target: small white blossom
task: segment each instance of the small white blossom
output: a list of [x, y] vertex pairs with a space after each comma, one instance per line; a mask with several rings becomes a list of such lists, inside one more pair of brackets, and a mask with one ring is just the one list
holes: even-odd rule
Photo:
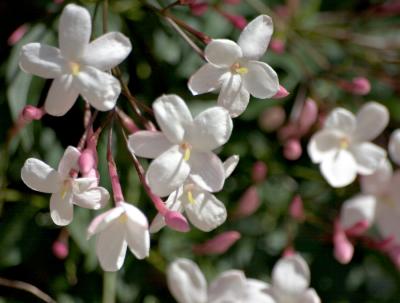
[[232, 117], [237, 117], [246, 109], [251, 95], [257, 98], [263, 99], [272, 97], [279, 91], [279, 82], [277, 74], [268, 64], [258, 61], [264, 54], [268, 46], [273, 30], [272, 19], [266, 15], [261, 15], [253, 20], [245, 27], [240, 36], [237, 43], [226, 39], [216, 39], [211, 41], [205, 49], [205, 57], [208, 62], [192, 75], [188, 82], [188, 86], [192, 93], [196, 95], [220, 89], [218, 100], [218, 104], [226, 108], [230, 113]]
[[146, 180], [153, 192], [162, 197], [166, 196], [176, 190], [183, 184], [190, 174], [192, 181], [202, 188], [210, 192], [216, 192], [222, 189], [225, 179], [224, 167], [218, 156], [212, 151], [226, 143], [232, 132], [232, 121], [227, 110], [221, 107], [212, 107], [202, 112], [193, 119], [191, 114], [185, 102], [178, 95], [163, 95], [156, 100], [153, 105], [154, 113], [162, 132], [156, 131], [139, 131], [129, 136], [129, 146], [132, 152], [141, 157], [154, 158], [146, 173]]
[[400, 165], [400, 129], [395, 129], [397, 130], [393, 131], [390, 137], [388, 148], [390, 158], [398, 165]]
[[330, 113], [325, 122], [324, 128], [312, 136], [308, 145], [308, 153], [314, 163], [319, 163], [321, 172], [329, 184], [334, 187], [343, 187], [348, 185], [353, 182], [358, 174], [365, 175], [370, 175], [375, 171], [386, 157], [386, 153], [384, 149], [370, 142], [381, 133], [388, 123], [389, 119], [389, 114], [386, 108], [382, 105], [375, 102], [368, 102], [359, 111], [356, 116], [344, 108], [336, 108]]
[[21, 171], [21, 177], [25, 184], [32, 189], [40, 192], [51, 193], [50, 204], [50, 213], [54, 223], [61, 226], [67, 225], [73, 220], [73, 204], [86, 208], [94, 209], [98, 209], [104, 206], [109, 199], [109, 192], [104, 188], [97, 186], [98, 182], [97, 178], [74, 178], [69, 175], [72, 170], [78, 171], [78, 159], [81, 153], [75, 148], [70, 146], [66, 150], [58, 166], [58, 171], [52, 168], [44, 162], [34, 158], [27, 159]]
[[147, 219], [143, 213], [136, 207], [125, 202], [119, 202], [118, 206], [115, 207], [100, 215], [93, 220], [88, 228], [88, 238], [97, 235], [96, 244], [96, 254], [104, 271], [117, 271], [123, 266], [127, 248], [128, 246], [133, 255], [134, 254], [136, 258], [141, 259], [148, 257], [150, 248], [150, 238]]
[[126, 58], [131, 50], [131, 44], [128, 38], [117, 32], [110, 32], [89, 43], [91, 34], [91, 18], [89, 12], [84, 8], [70, 3], [64, 9], [59, 20], [59, 43], [60, 49], [39, 43], [30, 43], [22, 47], [20, 58], [20, 67], [26, 72], [48, 79], [54, 79], [47, 96], [44, 107], [47, 113], [54, 116], [62, 116], [73, 106], [79, 94], [94, 107], [101, 111], [107, 111], [114, 107], [121, 90], [119, 81], [109, 73], [105, 72], [116, 66]]

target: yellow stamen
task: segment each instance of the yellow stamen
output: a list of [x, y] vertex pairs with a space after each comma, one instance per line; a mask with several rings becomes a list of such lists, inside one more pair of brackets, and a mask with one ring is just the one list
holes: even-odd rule
[[241, 75], [247, 74], [248, 72], [248, 68], [244, 67], [238, 67], [240, 68], [236, 68], [235, 71], [237, 73]]
[[77, 76], [79, 74], [80, 70], [80, 65], [78, 63], [72, 62], [68, 65], [70, 65], [71, 72], [73, 76]]
[[343, 149], [347, 149], [349, 146], [349, 142], [347, 138], [344, 138], [340, 139], [340, 148]]
[[185, 151], [184, 156], [184, 160], [187, 161], [190, 159], [191, 152], [190, 148], [186, 148]]
[[125, 213], [121, 215], [118, 220], [119, 220], [120, 223], [126, 223], [128, 219], [127, 215]]
[[69, 184], [66, 182], [65, 182], [61, 190], [61, 195], [62, 199], [65, 199], [67, 193], [69, 189]]
[[196, 202], [196, 201], [193, 197], [193, 195], [191, 191], [187, 191], [187, 195], [188, 199], [191, 204], [195, 204]]

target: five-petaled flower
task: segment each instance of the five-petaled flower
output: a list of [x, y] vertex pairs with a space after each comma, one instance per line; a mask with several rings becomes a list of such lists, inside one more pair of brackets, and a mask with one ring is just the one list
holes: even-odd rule
[[266, 15], [261, 15], [256, 18], [245, 27], [240, 36], [237, 43], [227, 39], [215, 39], [210, 42], [205, 49], [205, 57], [208, 62], [192, 75], [188, 82], [188, 86], [192, 93], [196, 95], [220, 89], [220, 93], [218, 99], [218, 104], [228, 109], [232, 117], [237, 117], [246, 109], [251, 95], [257, 98], [263, 99], [272, 97], [279, 91], [279, 82], [277, 74], [268, 64], [258, 61], [264, 54], [268, 46], [273, 30], [272, 19]]
[[313, 135], [308, 145], [308, 153], [314, 163], [319, 163], [321, 172], [330, 185], [334, 187], [343, 187], [348, 185], [353, 182], [357, 174], [366, 175], [372, 174], [386, 157], [386, 153], [384, 149], [374, 144], [369, 142], [375, 138], [381, 133], [388, 123], [389, 119], [389, 114], [386, 108], [382, 105], [375, 102], [367, 102], [359, 111], [355, 117], [350, 111], [343, 108], [337, 108], [330, 113], [325, 122], [324, 128]]
[[128, 38], [117, 32], [110, 32], [89, 43], [91, 34], [91, 18], [89, 12], [84, 8], [70, 3], [64, 9], [59, 20], [59, 43], [60, 49], [39, 43], [30, 43], [22, 47], [20, 58], [20, 67], [27, 72], [48, 79], [54, 79], [45, 101], [45, 109], [48, 114], [55, 116], [62, 116], [72, 107], [79, 94], [94, 107], [101, 111], [107, 111], [114, 107], [121, 90], [119, 81], [109, 73], [105, 72], [116, 66], [126, 58], [131, 50], [131, 44]]

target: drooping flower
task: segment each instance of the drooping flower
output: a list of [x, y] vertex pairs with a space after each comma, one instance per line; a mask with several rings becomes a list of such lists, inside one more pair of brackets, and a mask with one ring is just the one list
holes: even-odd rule
[[71, 171], [78, 171], [78, 160], [80, 153], [76, 148], [69, 146], [66, 150], [60, 162], [57, 171], [42, 161], [35, 158], [31, 158], [27, 159], [21, 171], [21, 177], [24, 183], [33, 190], [46, 193], [51, 193], [50, 204], [50, 214], [55, 224], [62, 226], [67, 225], [73, 220], [73, 205], [91, 209], [98, 209], [104, 206], [109, 199], [109, 193], [105, 188], [97, 186], [97, 178], [76, 178], [71, 175]]
[[146, 181], [155, 194], [164, 197], [176, 190], [183, 184], [190, 174], [191, 180], [203, 189], [213, 192], [221, 190], [225, 180], [224, 168], [222, 162], [216, 154], [211, 151], [226, 143], [232, 132], [232, 121], [227, 110], [221, 107], [212, 107], [202, 112], [193, 119], [191, 113], [183, 100], [178, 95], [162, 95], [153, 104], [154, 113], [161, 131], [139, 131], [129, 136], [129, 146], [132, 152], [141, 157], [150, 158], [155, 158], [150, 165], [146, 173]]
[[70, 3], [64, 9], [59, 20], [59, 41], [60, 49], [39, 43], [30, 43], [22, 47], [20, 58], [20, 68], [26, 72], [48, 79], [54, 79], [46, 98], [44, 107], [47, 113], [54, 116], [62, 116], [72, 107], [79, 95], [97, 109], [101, 111], [107, 111], [114, 107], [121, 90], [119, 81], [109, 73], [105, 72], [116, 66], [125, 59], [131, 50], [131, 44], [128, 38], [117, 32], [110, 32], [89, 43], [91, 34], [91, 18], [89, 12], [84, 8]]
[[343, 187], [352, 183], [358, 174], [365, 175], [370, 175], [375, 171], [386, 157], [386, 153], [384, 149], [370, 142], [381, 133], [388, 123], [389, 119], [389, 114], [386, 108], [382, 105], [375, 102], [367, 102], [359, 111], [356, 116], [344, 108], [338, 108], [332, 111], [325, 121], [324, 128], [312, 136], [308, 145], [308, 153], [314, 163], [320, 164], [320, 169], [322, 174], [330, 185], [334, 187]]
[[96, 254], [104, 271], [117, 271], [122, 267], [126, 254], [127, 246], [137, 259], [144, 259], [149, 255], [150, 245], [150, 237], [148, 229], [148, 222], [146, 217], [139, 209], [132, 205], [121, 201], [117, 206], [98, 216], [92, 221], [88, 228], [88, 238], [97, 235], [96, 244]]
[[246, 109], [251, 95], [257, 98], [263, 99], [272, 97], [279, 91], [279, 83], [277, 74], [268, 64], [258, 61], [264, 54], [270, 41], [273, 30], [272, 19], [266, 15], [261, 15], [253, 20], [245, 27], [240, 36], [237, 43], [226, 39], [216, 39], [211, 41], [205, 49], [205, 57], [208, 62], [192, 75], [188, 82], [188, 86], [192, 94], [196, 95], [214, 91], [220, 89], [218, 104], [226, 108], [230, 113], [232, 117], [237, 117]]

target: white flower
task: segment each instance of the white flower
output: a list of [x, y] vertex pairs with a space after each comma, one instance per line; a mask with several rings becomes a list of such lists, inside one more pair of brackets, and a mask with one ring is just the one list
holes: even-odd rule
[[389, 114], [386, 108], [382, 105], [375, 102], [368, 102], [359, 111], [356, 116], [347, 110], [342, 108], [337, 108], [330, 113], [325, 122], [324, 128], [312, 136], [308, 145], [308, 153], [314, 163], [319, 163], [321, 172], [329, 184], [334, 187], [342, 187], [350, 184], [355, 180], [357, 173], [364, 175], [370, 175], [377, 169], [386, 156], [385, 150], [378, 146], [369, 142], [375, 138], [381, 133], [388, 123], [389, 119]]
[[120, 202], [117, 206], [98, 216], [93, 220], [88, 228], [88, 239], [97, 233], [96, 246], [96, 254], [104, 271], [118, 271], [122, 266], [125, 258], [127, 246], [137, 259], [144, 259], [149, 255], [150, 245], [150, 238], [147, 219], [143, 213], [136, 207], [125, 202]]
[[400, 170], [393, 173], [391, 165], [388, 161], [384, 161], [374, 174], [361, 178], [361, 186], [362, 192], [354, 197], [344, 202], [342, 206], [340, 220], [341, 225], [345, 230], [351, 228], [359, 223], [363, 223], [363, 225], [368, 226], [375, 223], [378, 230], [384, 239], [392, 238], [398, 245], [400, 242]]
[[178, 259], [171, 264], [167, 270], [167, 280], [169, 289], [176, 300], [180, 303], [223, 303], [227, 302], [246, 303], [254, 302], [261, 303], [275, 303], [268, 295], [263, 293], [262, 290], [267, 287], [267, 284], [256, 280], [246, 278], [242, 271], [232, 270], [224, 272], [207, 287], [207, 283], [203, 274], [195, 263], [186, 259]]
[[400, 129], [395, 129], [397, 130], [393, 131], [390, 137], [388, 148], [389, 154], [391, 159], [398, 165], [400, 165]]
[[146, 180], [153, 192], [162, 197], [167, 196], [182, 185], [190, 174], [192, 181], [209, 192], [215, 192], [221, 190], [225, 180], [223, 164], [216, 154], [211, 151], [227, 142], [232, 132], [232, 121], [227, 111], [221, 107], [212, 107], [202, 112], [193, 119], [191, 113], [183, 100], [178, 95], [163, 95], [156, 100], [153, 105], [154, 113], [162, 132], [154, 131], [138, 131], [129, 137], [129, 149], [139, 157], [154, 158], [146, 173]]
[[93, 209], [98, 209], [104, 206], [109, 199], [109, 192], [104, 188], [97, 186], [98, 182], [97, 178], [74, 178], [69, 175], [72, 170], [78, 171], [78, 160], [81, 153], [75, 148], [70, 146], [66, 150], [60, 162], [57, 170], [55, 170], [45, 163], [37, 159], [33, 158], [27, 159], [21, 171], [21, 177], [25, 184], [32, 189], [40, 192], [51, 193], [50, 204], [50, 213], [54, 223], [61, 226], [67, 225], [73, 220], [73, 204], [83, 207]]
[[205, 49], [205, 57], [208, 62], [192, 75], [188, 82], [188, 86], [192, 93], [196, 95], [220, 89], [220, 93], [218, 99], [218, 104], [228, 109], [232, 117], [237, 117], [246, 109], [251, 95], [257, 98], [263, 99], [272, 97], [279, 91], [279, 81], [276, 73], [268, 64], [258, 61], [264, 54], [268, 46], [273, 30], [272, 19], [266, 15], [261, 15], [253, 20], [245, 27], [238, 40], [238, 43], [225, 39], [216, 39], [211, 41]]
[[123, 34], [116, 32], [110, 32], [89, 43], [91, 32], [91, 18], [89, 12], [84, 8], [70, 3], [63, 10], [59, 23], [59, 41], [60, 49], [38, 43], [30, 43], [22, 47], [20, 58], [20, 67], [26, 72], [48, 79], [54, 79], [47, 96], [45, 103], [45, 109], [48, 114], [55, 116], [62, 116], [72, 107], [79, 94], [94, 107], [101, 111], [111, 110], [114, 106], [121, 90], [119, 81], [110, 74], [105, 72], [116, 66], [125, 59], [131, 50], [131, 43]]

